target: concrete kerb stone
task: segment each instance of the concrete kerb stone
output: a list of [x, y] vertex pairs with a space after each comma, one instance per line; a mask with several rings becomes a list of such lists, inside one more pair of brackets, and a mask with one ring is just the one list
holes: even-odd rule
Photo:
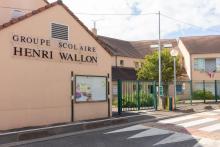
[[111, 127], [127, 125], [132, 125], [140, 123], [145, 123], [158, 120], [158, 121], [161, 120], [169, 118], [177, 117], [187, 115], [190, 113], [185, 114], [184, 112], [184, 114], [180, 114], [172, 116], [166, 116], [158, 118], [152, 118], [145, 120], [139, 120], [139, 118], [136, 122], [134, 117], [138, 118], [139, 117], [143, 117], [143, 115], [130, 116], [119, 118], [114, 118], [96, 121], [88, 122], [73, 124], [62, 125], [58, 126], [42, 128], [39, 128], [39, 130], [35, 129], [31, 130], [14, 132], [5, 134], [0, 134], [0, 146], [2, 145], [7, 146], [7, 144], [16, 144], [16, 146], [19, 142], [23, 143], [28, 142], [32, 140], [37, 140], [45, 138], [50, 138], [54, 137], [58, 135], [59, 136], [63, 134], [68, 134], [70, 135], [78, 132], [79, 133], [82, 131], [95, 131], [93, 130], [99, 128], [101, 129], [107, 127], [111, 128]]

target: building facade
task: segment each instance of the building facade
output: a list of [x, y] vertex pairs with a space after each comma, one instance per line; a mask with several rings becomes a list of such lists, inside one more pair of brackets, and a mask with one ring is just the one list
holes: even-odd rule
[[[17, 17], [13, 17], [7, 22], [0, 25], [0, 65], [1, 69], [0, 86], [0, 120], [0, 130], [53, 124], [60, 123], [110, 117], [111, 115], [111, 84], [111, 56], [108, 50], [99, 41], [61, 1], [48, 4], [44, 1], [28, 0], [23, 0], [28, 3], [25, 7], [26, 10], [31, 2], [36, 6], [34, 2], [38, 2], [40, 7], [36, 9], [31, 7], [29, 8], [34, 10]], [[13, 0], [13, 5], [19, 6], [20, 1]], [[4, 0], [0, 5], [6, 4]], [[9, 16], [4, 21], [8, 20]]]
[[[185, 67], [188, 77], [196, 84], [193, 84], [193, 89], [196, 90], [200, 90], [205, 88], [206, 90], [218, 95], [220, 94], [220, 83], [218, 82], [216, 83], [214, 82], [220, 80], [220, 47], [219, 49], [220, 43], [220, 36], [218, 35], [214, 35], [212, 36], [205, 36], [185, 37], [181, 37], [179, 41], [179, 45], [178, 45], [183, 55], [185, 64], [184, 63]], [[214, 92], [216, 91], [217, 93]]]

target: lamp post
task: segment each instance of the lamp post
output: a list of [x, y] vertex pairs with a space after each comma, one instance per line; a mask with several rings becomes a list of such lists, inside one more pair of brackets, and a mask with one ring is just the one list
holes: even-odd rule
[[[162, 97], [160, 96], [163, 96], [163, 89], [162, 80], [162, 76], [161, 61], [161, 43], [159, 40], [159, 44], [154, 44], [150, 45], [150, 48], [155, 49], [159, 48], [158, 49], [158, 53], [159, 67], [158, 66], [159, 70], [159, 74], [158, 87], [158, 99], [159, 109], [163, 109], [162, 106]], [[170, 43], [166, 44], [162, 44], [162, 47], [165, 48], [172, 48], [172, 44], [168, 44]]]
[[178, 55], [178, 51], [176, 49], [172, 49], [170, 53], [173, 58], [174, 56], [174, 109], [176, 109], [176, 58]]

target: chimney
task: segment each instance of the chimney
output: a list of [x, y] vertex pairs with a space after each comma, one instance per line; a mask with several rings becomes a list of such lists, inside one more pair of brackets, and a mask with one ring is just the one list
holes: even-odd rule
[[96, 28], [92, 28], [92, 32], [96, 37], [97, 35], [97, 29]]
[[96, 22], [97, 21], [94, 21], [94, 26], [91, 31], [92, 31], [92, 32], [96, 37], [97, 35]]

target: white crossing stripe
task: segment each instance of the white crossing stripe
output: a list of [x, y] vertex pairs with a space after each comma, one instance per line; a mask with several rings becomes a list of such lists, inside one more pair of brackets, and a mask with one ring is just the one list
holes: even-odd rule
[[170, 124], [182, 121], [191, 119], [200, 117], [196, 115], [187, 115], [189, 116], [185, 116], [174, 118], [168, 119], [159, 121], [159, 123], [164, 123], [165, 124], [170, 123]]
[[194, 140], [198, 139], [191, 136], [191, 135], [180, 133], [174, 133], [174, 134], [162, 140], [155, 144], [153, 145], [155, 146], [165, 144], [175, 143], [180, 142], [191, 140], [192, 140], [196, 139]]
[[146, 130], [142, 132], [128, 138], [128, 139], [139, 138], [153, 136], [162, 135], [174, 133], [172, 131], [164, 130], [155, 128], [151, 128], [148, 130]]
[[202, 138], [197, 140], [197, 144], [196, 144], [192, 147], [220, 147], [220, 141], [216, 140], [214, 140], [206, 138]]
[[215, 112], [220, 112], [220, 109], [216, 109], [218, 110], [212, 110]]
[[198, 130], [209, 132], [213, 132], [219, 130], [220, 130], [220, 123], [216, 124], [209, 126], [201, 128]]
[[178, 124], [179, 126], [186, 127], [190, 127], [202, 124], [214, 121], [219, 120], [216, 118], [204, 118], [206, 119], [201, 119], [197, 120], [184, 123], [180, 124]]
[[213, 112], [205, 112], [199, 113], [196, 115], [201, 115], [204, 116], [202, 115], [214, 116], [219, 115], [219, 114], [212, 111]]
[[149, 128], [143, 125], [137, 125], [129, 127], [121, 129], [120, 129], [113, 131], [105, 133], [106, 134], [116, 133], [125, 132], [139, 130], [140, 130], [146, 129]]

